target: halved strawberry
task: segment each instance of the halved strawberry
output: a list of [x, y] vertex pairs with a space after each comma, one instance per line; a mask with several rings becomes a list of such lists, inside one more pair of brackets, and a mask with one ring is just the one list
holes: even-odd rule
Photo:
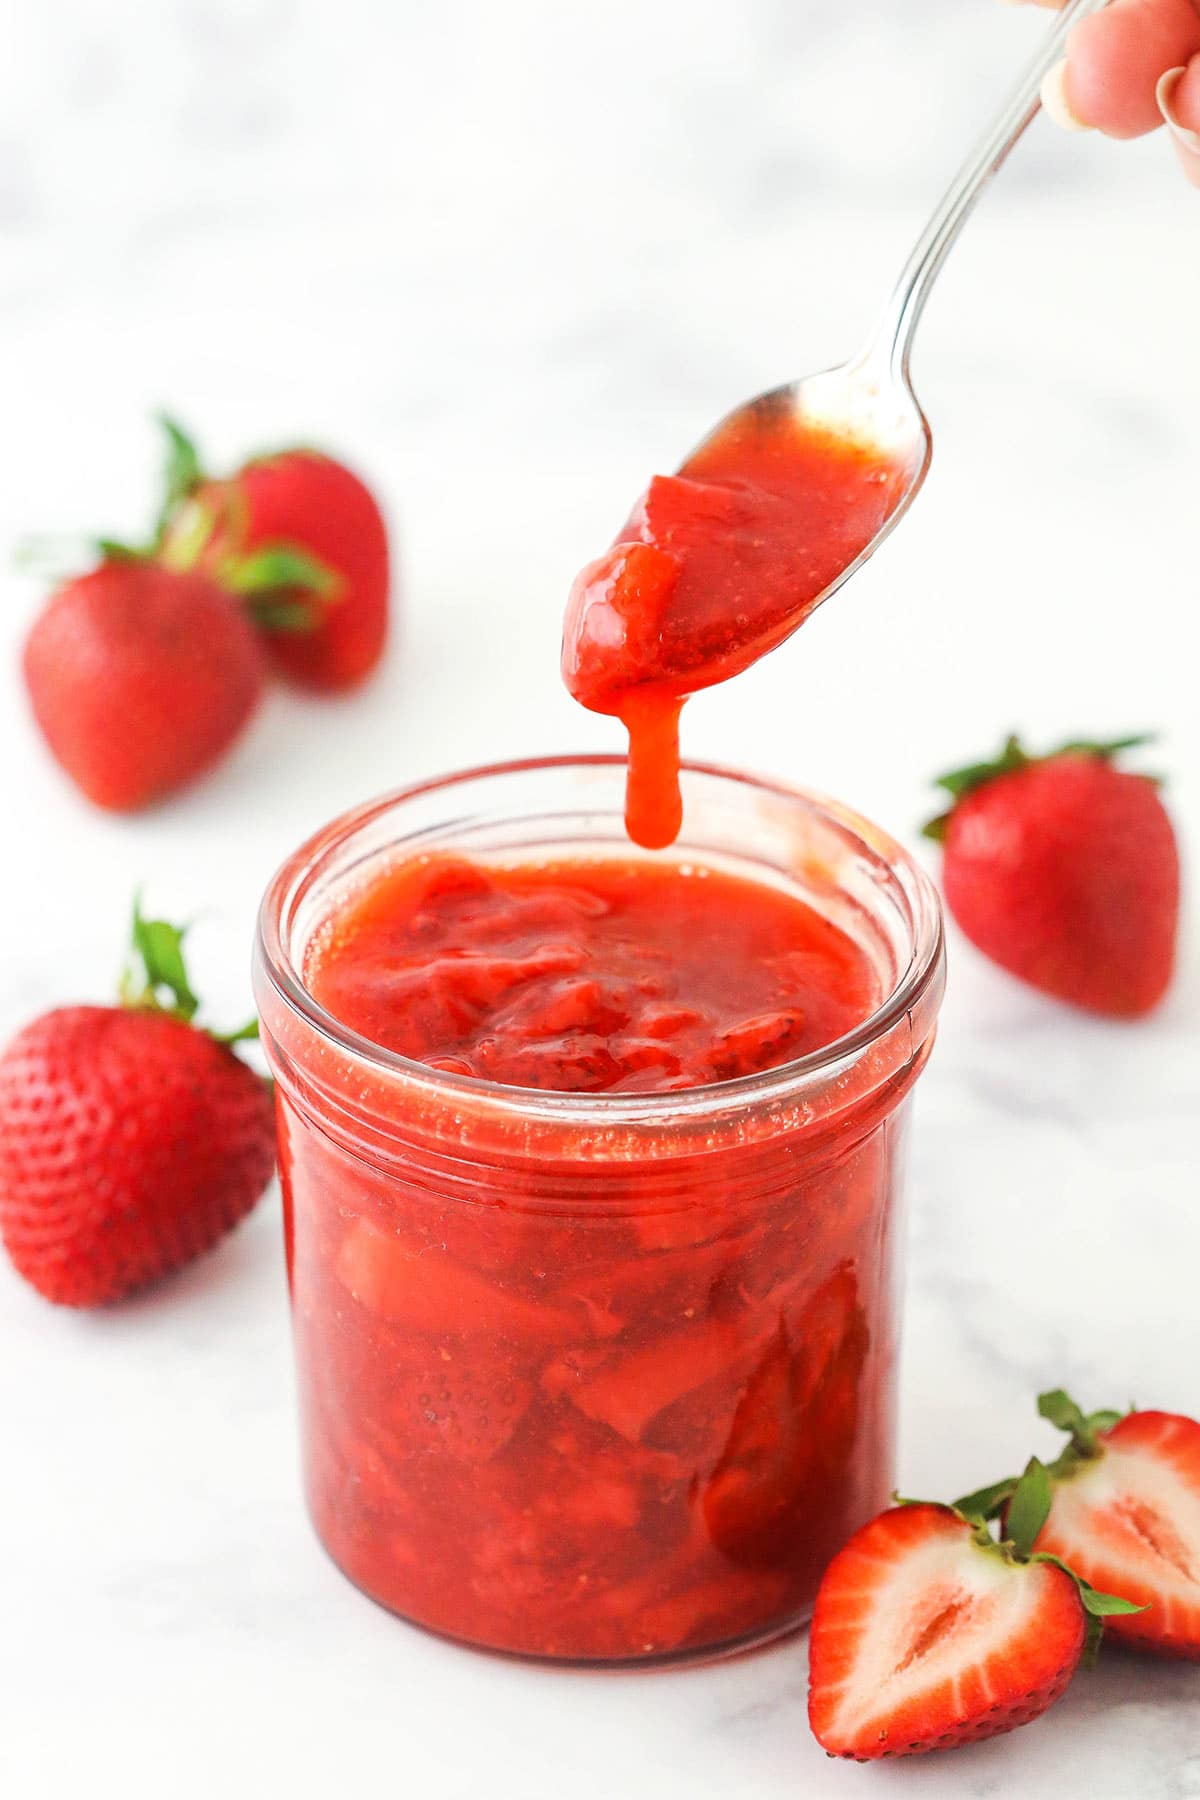
[[1071, 1444], [1049, 1469], [1054, 1491], [1049, 1515], [1036, 1540], [1037, 1549], [1059, 1556], [1092, 1583], [1114, 1589], [1140, 1603], [1146, 1610], [1112, 1621], [1113, 1635], [1132, 1647], [1166, 1657], [1200, 1661], [1200, 1423], [1184, 1416], [1152, 1410], [1084, 1415], [1067, 1394], [1059, 1390], [1038, 1397], [1041, 1415], [1071, 1434]]
[[809, 1717], [814, 1734], [829, 1754], [861, 1761], [922, 1753], [984, 1739], [1033, 1721], [1061, 1696], [1108, 1615], [1133, 1610], [1127, 1601], [1094, 1590], [1056, 1559], [1030, 1553], [1051, 1498], [1046, 1472], [1034, 1458], [1011, 1498], [1007, 1540], [996, 1543], [981, 1514], [995, 1492], [948, 1507], [926, 1503], [900, 1504], [863, 1527], [831, 1562], [818, 1592], [811, 1631]]

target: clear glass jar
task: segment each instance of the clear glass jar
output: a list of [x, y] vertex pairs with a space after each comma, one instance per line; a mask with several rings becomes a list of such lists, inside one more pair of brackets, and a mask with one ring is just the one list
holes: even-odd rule
[[684, 766], [684, 831], [670, 855], [784, 887], [833, 920], [869, 953], [885, 997], [869, 1020], [831, 1046], [763, 1074], [662, 1095], [576, 1095], [517, 1089], [432, 1070], [371, 1044], [321, 1010], [300, 979], [306, 947], [343, 897], [400, 857], [436, 849], [505, 863], [568, 856], [636, 855], [623, 832], [624, 762], [616, 757], [506, 764], [424, 784], [346, 814], [304, 845], [271, 882], [262, 910], [254, 976], [266, 1050], [277, 1083], [280, 1157], [308, 1502], [319, 1537], [335, 1561], [365, 1592], [408, 1619], [468, 1643], [530, 1656], [610, 1663], [708, 1656], [764, 1640], [806, 1621], [823, 1567], [844, 1540], [887, 1501], [892, 1482], [902, 1237], [898, 1205], [907, 1098], [931, 1048], [945, 970], [939, 904], [928, 879], [895, 842], [836, 803], [714, 767]]

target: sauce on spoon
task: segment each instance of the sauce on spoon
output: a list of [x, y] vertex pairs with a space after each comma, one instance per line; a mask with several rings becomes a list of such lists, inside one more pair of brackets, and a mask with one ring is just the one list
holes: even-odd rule
[[572, 695], [589, 709], [620, 717], [630, 735], [625, 825], [633, 841], [658, 849], [672, 843], [680, 828], [678, 721], [687, 695], [736, 675], [784, 640], [804, 621], [821, 597], [873, 539], [904, 495], [909, 467], [875, 443], [848, 439], [782, 405], [767, 403], [741, 413], [707, 440], [675, 476], [655, 476], [610, 550], [583, 570], [571, 590], [564, 630], [562, 673]]

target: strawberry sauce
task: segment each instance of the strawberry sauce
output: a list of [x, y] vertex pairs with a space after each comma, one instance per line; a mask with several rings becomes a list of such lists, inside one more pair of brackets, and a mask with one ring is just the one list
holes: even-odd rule
[[[896, 1317], [892, 1272], [894, 1187], [907, 1082], [838, 1081], [835, 1130], [811, 1103], [755, 1128], [751, 1098], [735, 1099], [732, 1119], [690, 1134], [668, 1092], [769, 1070], [852, 1031], [881, 1001], [881, 969], [847, 934], [786, 890], [684, 863], [581, 856], [507, 865], [433, 854], [393, 863], [354, 889], [309, 942], [303, 983], [326, 1011], [376, 1044], [435, 1069], [545, 1095], [663, 1096], [654, 1132], [627, 1144], [609, 1136], [600, 1112], [587, 1139], [553, 1117], [500, 1137], [472, 1123], [471, 1092], [407, 1104], [404, 1153], [386, 1148], [381, 1118], [396, 1101], [369, 1076], [351, 1080], [351, 1109], [308, 1121], [317, 1092], [294, 1104], [294, 1073], [281, 1074], [280, 1148], [309, 1499], [319, 1533], [336, 1561], [366, 1591], [404, 1616], [472, 1643], [548, 1657], [611, 1661], [689, 1655], [769, 1636], [804, 1617], [827, 1559], [886, 1499], [891, 1478]], [[321, 1058], [317, 1084], [342, 1078]]]
[[630, 836], [645, 847], [662, 848], [675, 840], [682, 820], [678, 776], [678, 716], [689, 694], [732, 677], [774, 648], [802, 624], [826, 589], [847, 570], [894, 511], [905, 485], [905, 470], [875, 444], [848, 440], [798, 418], [788, 407], [765, 402], [711, 437], [675, 476], [655, 476], [611, 549], [579, 574], [568, 601], [562, 653], [563, 680], [574, 697], [591, 710], [619, 716], [630, 734], [626, 821]]
[[707, 868], [604, 860], [489, 867], [443, 856], [407, 860], [380, 877], [311, 947], [305, 983], [325, 1009], [377, 1044], [439, 1069], [523, 1088], [577, 1092], [662, 1092], [757, 1073], [832, 1042], [864, 1019], [879, 998], [874, 971], [848, 936], [791, 895]]

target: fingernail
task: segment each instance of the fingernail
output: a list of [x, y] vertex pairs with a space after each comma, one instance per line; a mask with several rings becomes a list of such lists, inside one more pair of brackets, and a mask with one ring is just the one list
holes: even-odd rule
[[1052, 119], [1064, 129], [1077, 132], [1092, 129], [1085, 122], [1078, 118], [1071, 108], [1066, 95], [1065, 82], [1067, 64], [1064, 58], [1048, 71], [1041, 85], [1041, 99], [1043, 107]]
[[1179, 81], [1187, 72], [1187, 65], [1168, 70], [1160, 78], [1156, 87], [1156, 100], [1167, 127], [1178, 144], [1191, 155], [1200, 156], [1200, 133], [1182, 125], [1174, 115], [1174, 93]]

